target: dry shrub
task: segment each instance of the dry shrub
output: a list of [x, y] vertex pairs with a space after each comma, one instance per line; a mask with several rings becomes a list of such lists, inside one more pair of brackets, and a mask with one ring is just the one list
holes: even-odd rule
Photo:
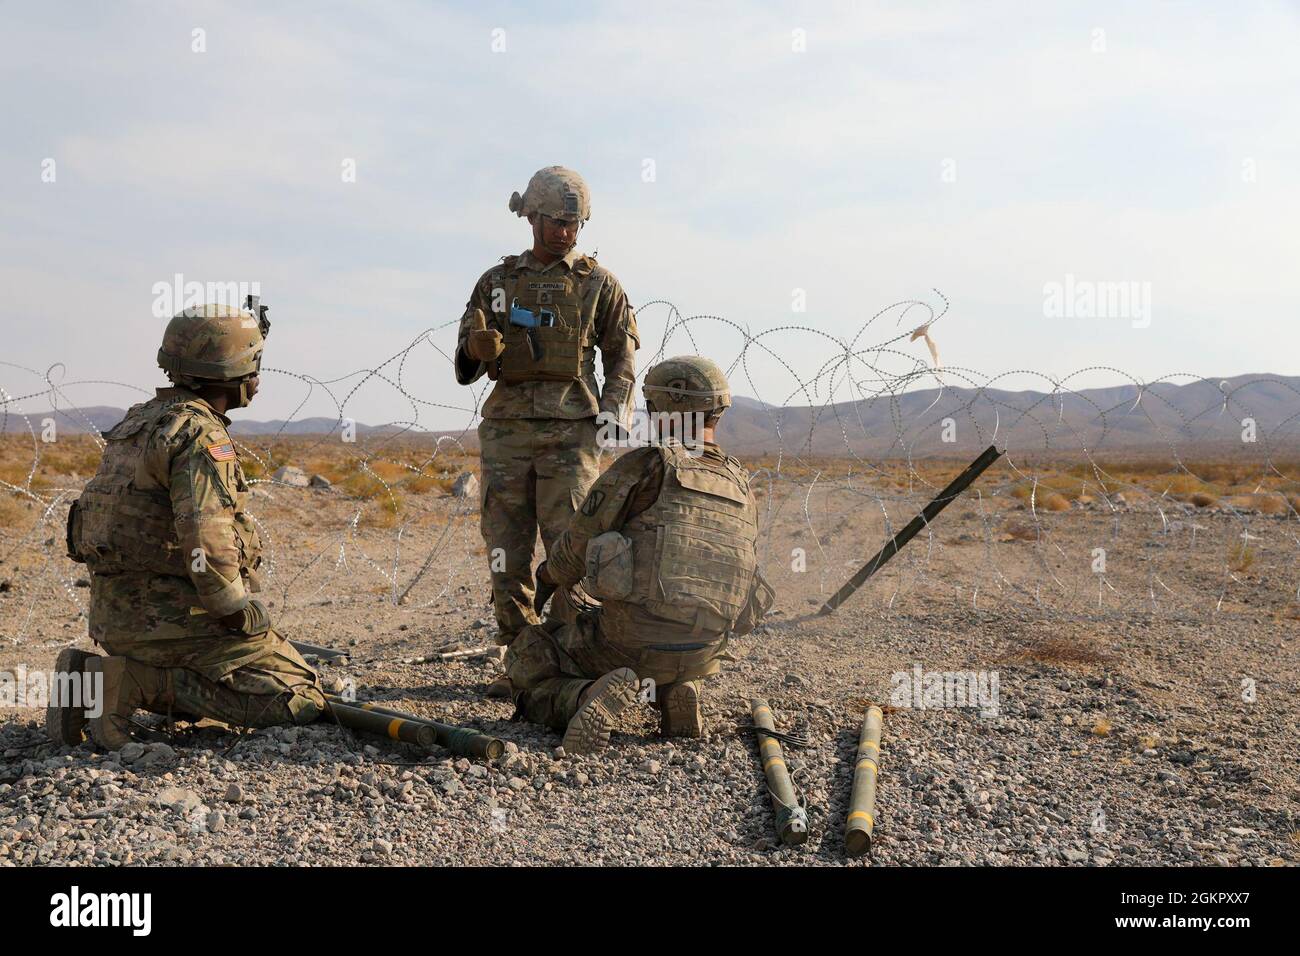
[[1231, 547], [1228, 558], [1228, 566], [1231, 571], [1238, 573], [1244, 573], [1253, 565], [1256, 555], [1255, 550], [1245, 542]]
[[1002, 540], [1036, 541], [1039, 536], [1039, 532], [1034, 526], [1025, 524], [1015, 521], [1009, 521], [1006, 526]]
[[1189, 469], [1207, 481], [1219, 484], [1230, 484], [1239, 483], [1249, 480], [1253, 474], [1257, 474], [1259, 470], [1258, 466], [1240, 462], [1228, 461], [1200, 461], [1193, 463], [1189, 463]]
[[1201, 478], [1192, 475], [1179, 473], [1169, 478], [1163, 484], [1163, 490], [1168, 494], [1175, 496], [1185, 496], [1213, 491]]
[[84, 443], [64, 438], [59, 443], [61, 447], [58, 451], [47, 452], [40, 457], [40, 470], [57, 475], [76, 475], [86, 477], [93, 475], [98, 469], [101, 456], [100, 449], [87, 439]]
[[400, 484], [400, 479], [384, 475], [381, 471], [377, 475], [359, 468], [347, 475], [341, 482], [337, 482], [335, 486], [349, 496], [364, 500], [389, 497], [390, 490], [395, 492]]
[[401, 481], [401, 486], [404, 491], [414, 494], [420, 494], [425, 493], [441, 486], [441, 479], [437, 476], [412, 471], [406, 478]]
[[1030, 660], [1050, 664], [1100, 664], [1110, 660], [1109, 656], [1096, 647], [1088, 643], [1082, 643], [1063, 637], [1051, 637], [1029, 643], [1013, 656], [1015, 660]]
[[1070, 500], [1078, 498], [1084, 493], [1084, 483], [1067, 475], [1048, 474], [1040, 477], [1036, 484], [1032, 481], [1016, 485], [1011, 491], [1011, 497], [1022, 502], [1028, 506], [1032, 497], [1035, 509], [1054, 511], [1068, 510]]
[[355, 471], [342, 478], [333, 482], [336, 489], [351, 497], [361, 499], [368, 499], [372, 497], [378, 492], [383, 490], [381, 485], [370, 476], [360, 471]]
[[368, 470], [390, 484], [396, 483], [410, 475], [411, 471], [406, 465], [400, 462], [386, 459], [371, 458], [367, 463]]
[[449, 492], [455, 477], [444, 477], [432, 471], [432, 465], [426, 464], [424, 468], [413, 464], [385, 460], [369, 462], [370, 469], [392, 487], [410, 493], [425, 493], [436, 488]]
[[374, 500], [372, 504], [364, 509], [358, 521], [358, 527], [380, 528], [385, 529], [395, 527], [398, 523], [402, 507], [401, 497], [395, 494], [386, 494]]
[[[1040, 488], [1045, 488], [1068, 499], [1073, 499], [1077, 498], [1085, 493], [1087, 482], [1062, 474], [1055, 474], [1044, 477], [1040, 482]], [[1092, 484], [1096, 484], [1095, 479]]]
[[[1143, 461], [1103, 461], [1076, 463], [1064, 469], [1063, 474], [1082, 480], [1091, 486], [1099, 486], [1108, 494], [1121, 491], [1127, 495], [1138, 485], [1157, 495], [1169, 495], [1184, 499], [1199, 492], [1222, 498], [1230, 494], [1252, 494], [1267, 490], [1296, 495], [1295, 481], [1285, 476], [1300, 473], [1300, 462], [1273, 460], [1273, 469], [1265, 469], [1263, 464], [1231, 459], [1184, 460], [1181, 467], [1171, 471], [1168, 460], [1152, 459]], [[1064, 494], [1071, 496], [1048, 477], [1043, 481]]]
[[357, 471], [356, 459], [334, 458], [318, 458], [306, 459], [301, 468], [310, 475], [320, 475], [328, 480], [333, 484], [338, 484]]
[[1099, 736], [1109, 736], [1113, 728], [1113, 726], [1106, 718], [1102, 717], [1097, 719], [1092, 729], [1093, 734]]
[[24, 523], [29, 517], [29, 512], [17, 495], [0, 491], [0, 527], [15, 527]]
[[412, 472], [410, 476], [404, 483], [404, 489], [414, 493], [422, 493], [437, 490], [450, 495], [457, 477], [464, 471], [469, 469], [456, 469], [434, 472], [432, 464], [426, 464], [421, 472]]
[[239, 463], [247, 479], [261, 479], [270, 477], [263, 463], [249, 454], [245, 453], [239, 455]]
[[1232, 506], [1240, 510], [1249, 510], [1270, 515], [1287, 513], [1287, 501], [1283, 496], [1276, 494], [1253, 493], [1234, 497], [1228, 500]]
[[269, 445], [257, 445], [251, 435], [249, 440], [245, 442], [266, 462], [272, 471], [283, 465], [293, 463], [297, 457], [298, 444], [301, 439], [283, 437]]
[[[31, 464], [30, 460], [22, 463], [7, 463], [0, 466], [0, 480], [21, 488], [27, 488], [34, 492], [38, 492], [49, 487], [50, 483], [38, 471], [32, 478], [29, 486], [28, 481]], [[8, 490], [0, 486], [0, 493]]]

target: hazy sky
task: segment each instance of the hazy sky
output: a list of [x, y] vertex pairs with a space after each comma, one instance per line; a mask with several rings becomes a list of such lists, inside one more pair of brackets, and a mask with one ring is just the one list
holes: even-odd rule
[[[0, 2], [0, 275], [6, 300], [1, 360], [41, 369], [64, 362], [67, 379], [159, 384], [154, 358], [164, 322], [151, 313], [159, 281], [258, 281], [274, 322], [265, 364], [326, 381], [381, 364], [430, 328], [443, 327], [406, 356], [401, 381], [416, 399], [465, 410], [421, 409], [420, 422], [445, 428], [466, 424], [474, 399], [443, 359], [472, 283], [492, 262], [529, 244], [529, 229], [505, 204], [537, 167], [560, 162], [582, 171], [593, 192], [593, 216], [579, 242], [619, 276], [635, 305], [667, 298], [686, 314], [717, 314], [754, 332], [799, 325], [761, 339], [789, 368], [765, 353], [734, 373], [736, 391], [779, 402], [836, 356], [871, 314], [900, 299], [951, 303], [933, 332], [944, 363], [991, 375], [1028, 369], [1059, 377], [1100, 365], [1149, 379], [1182, 372], [1216, 376], [1265, 371], [1300, 375], [1296, 266], [1300, 245], [1300, 9], [1287, 3], [591, 4], [540, 17], [534, 4], [475, 4], [472, 10], [426, 3], [64, 3]], [[1098, 282], [1136, 283], [1129, 311], [1117, 317], [1049, 314], [1044, 287], [1070, 277], [1076, 292]], [[351, 398], [347, 414], [366, 422], [412, 418], [411, 403], [374, 378]], [[307, 393], [300, 379], [270, 374], [250, 417], [287, 415]], [[709, 322], [696, 341], [726, 367], [741, 353], [736, 328]], [[889, 314], [856, 340], [859, 348], [911, 330], [924, 314]], [[69, 389], [84, 404], [130, 404], [130, 391], [101, 384]], [[643, 360], [658, 350], [668, 311], [642, 310]], [[40, 380], [0, 364], [0, 386], [21, 395]], [[1118, 375], [1098, 370], [1073, 379], [1076, 385], [1116, 384]], [[923, 342], [897, 344], [903, 355], [928, 361]], [[333, 414], [322, 395], [298, 414]], [[669, 354], [691, 350], [685, 338], [673, 338]], [[1006, 387], [1044, 384], [1015, 374]]]

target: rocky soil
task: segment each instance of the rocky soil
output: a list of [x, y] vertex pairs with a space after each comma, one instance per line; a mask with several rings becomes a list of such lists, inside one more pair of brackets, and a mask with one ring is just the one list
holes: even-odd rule
[[[1228, 554], [1242, 532], [1242, 516], [1091, 507], [1035, 516], [993, 489], [957, 504], [850, 603], [829, 618], [811, 615], [887, 536], [878, 500], [844, 485], [763, 488], [765, 566], [780, 595], [775, 612], [760, 631], [734, 642], [735, 661], [707, 689], [708, 736], [699, 740], [661, 740], [650, 706], [629, 713], [608, 752], [580, 759], [562, 754], [556, 734], [511, 720], [511, 704], [482, 696], [498, 667], [488, 658], [409, 664], [440, 647], [490, 644], [486, 559], [466, 502], [435, 492], [407, 499], [416, 513], [405, 528], [373, 526], [334, 490], [264, 485], [257, 501], [277, 565], [267, 597], [288, 636], [349, 651], [349, 662], [321, 664], [326, 680], [355, 683], [359, 697], [491, 732], [509, 742], [495, 766], [360, 736], [327, 724], [236, 735], [221, 725], [160, 727], [156, 738], [111, 754], [47, 744], [34, 708], [0, 708], [0, 865], [82, 864], [797, 864], [1271, 865], [1300, 863], [1295, 520], [1249, 518], [1252, 562], [1235, 568]], [[0, 531], [0, 671], [44, 670], [67, 643], [86, 648], [83, 570], [60, 555], [58, 512], [42, 527], [35, 509], [24, 524]], [[811, 746], [787, 751], [813, 830], [803, 847], [780, 848], [748, 718], [751, 694], [769, 698], [781, 728], [805, 733]], [[875, 844], [869, 857], [846, 858], [842, 837], [858, 727], [868, 701], [887, 706]], [[996, 714], [968, 707], [910, 707], [890, 692], [915, 668], [997, 675]], [[886, 503], [894, 529], [925, 499]], [[1095, 548], [1108, 551], [1106, 574], [1095, 573]]]

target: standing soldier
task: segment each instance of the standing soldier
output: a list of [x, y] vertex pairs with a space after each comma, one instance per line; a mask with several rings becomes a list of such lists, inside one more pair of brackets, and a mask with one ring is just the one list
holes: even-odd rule
[[[523, 628], [536, 622], [532, 562], [538, 528], [548, 554], [598, 474], [597, 413], [604, 412], [623, 425], [635, 376], [635, 350], [640, 346], [633, 311], [618, 280], [592, 257], [575, 251], [578, 233], [590, 214], [589, 189], [573, 170], [553, 165], [535, 173], [522, 196], [514, 192], [508, 207], [532, 225], [532, 248], [489, 269], [475, 284], [460, 325], [455, 363], [457, 382], [468, 385], [485, 374], [497, 383], [483, 407], [479, 430], [482, 480], [481, 529], [488, 551], [499, 643], [508, 645]], [[599, 391], [595, 377], [595, 348], [600, 347], [605, 386]]]
[[91, 570], [89, 635], [112, 656], [103, 657], [67, 648], [59, 657], [57, 671], [102, 681], [99, 702], [82, 697], [90, 714], [66, 700], [47, 710], [47, 732], [57, 742], [72, 746], [80, 741], [87, 724], [95, 743], [112, 750], [129, 742], [133, 713], [138, 709], [255, 727], [313, 721], [326, 707], [315, 673], [272, 625], [266, 607], [249, 593], [259, 591], [260, 537], [245, 508], [249, 490], [228, 430], [227, 409], [246, 406], [257, 392], [264, 337], [269, 328], [264, 309], [251, 299], [248, 311], [216, 304], [187, 309], [169, 321], [157, 361], [175, 386], [130, 409], [123, 421], [105, 434], [106, 445], [98, 472], [75, 503], [68, 518], [68, 554]]
[[[728, 384], [717, 364], [695, 355], [665, 360], [648, 371], [644, 384], [647, 408], [660, 427], [658, 445], [629, 452], [615, 461], [593, 484], [576, 516], [553, 546], [538, 575], [543, 587], [570, 587], [580, 582], [603, 606], [580, 612], [572, 622], [553, 617], [525, 629], [507, 650], [506, 667], [521, 716], [565, 731], [563, 746], [568, 753], [586, 753], [604, 746], [620, 712], [640, 697], [653, 698], [661, 710], [661, 733], [695, 738], [704, 734], [700, 679], [719, 673], [729, 636], [749, 633], [770, 607], [774, 596], [757, 563], [758, 512], [744, 468], [714, 443], [714, 427], [731, 402]], [[702, 440], [701, 447], [682, 444], [690, 435]], [[694, 419], [698, 426], [684, 433], [683, 421]]]

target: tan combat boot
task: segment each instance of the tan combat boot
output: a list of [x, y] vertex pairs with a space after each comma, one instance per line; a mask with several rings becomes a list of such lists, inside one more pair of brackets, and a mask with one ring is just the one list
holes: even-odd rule
[[671, 684], [663, 691], [658, 701], [661, 713], [660, 733], [664, 736], [688, 737], [697, 738], [704, 735], [704, 721], [701, 708], [702, 682], [697, 680]]
[[118, 750], [131, 740], [130, 721], [137, 709], [165, 710], [171, 702], [172, 691], [170, 677], [167, 671], [121, 657], [92, 657], [86, 665], [88, 675], [102, 674], [101, 704], [102, 708], [100, 715], [89, 720], [90, 733], [95, 742], [107, 750]]
[[495, 677], [486, 687], [484, 693], [486, 697], [497, 699], [512, 699], [514, 695], [514, 690], [510, 677], [504, 674]]
[[619, 714], [636, 700], [639, 692], [639, 682], [636, 674], [629, 668], [618, 668], [604, 675], [585, 689], [579, 700], [579, 708], [569, 722], [563, 740], [563, 746], [566, 754], [579, 755], [591, 753], [606, 746]]
[[59, 653], [55, 667], [55, 675], [67, 675], [52, 681], [45, 719], [45, 727], [48, 738], [57, 745], [73, 747], [83, 742], [87, 720], [85, 715], [86, 691], [90, 680], [86, 673], [88, 660], [98, 655], [68, 647]]

